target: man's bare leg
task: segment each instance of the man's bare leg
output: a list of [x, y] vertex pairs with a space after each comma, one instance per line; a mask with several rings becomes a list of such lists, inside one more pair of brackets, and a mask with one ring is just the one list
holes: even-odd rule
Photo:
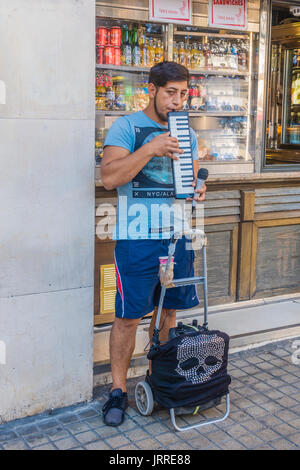
[[[176, 325], [176, 310], [174, 309], [167, 309], [163, 308], [161, 314], [159, 329], [161, 330], [159, 336], [159, 340], [162, 341], [167, 341], [169, 336], [169, 329], [175, 327]], [[151, 342], [155, 325], [157, 316], [157, 312], [158, 308], [156, 307], [155, 306], [153, 317], [152, 317], [149, 329], [149, 338]]]
[[[172, 309], [164, 309], [163, 307], [161, 314], [159, 329], [161, 330], [159, 334], [159, 341], [167, 341], [169, 337], [169, 329], [176, 326], [176, 310]], [[152, 344], [152, 338], [157, 316], [157, 307], [155, 307], [154, 313], [150, 325], [149, 330], [149, 334], [150, 344]], [[149, 373], [151, 376], [152, 368], [152, 362], [153, 361], [149, 360]]]
[[137, 327], [141, 319], [135, 319], [115, 318], [110, 337], [110, 357], [112, 376], [113, 380], [112, 389], [120, 388], [124, 392], [126, 392], [126, 384], [127, 374], [131, 359], [135, 346]]

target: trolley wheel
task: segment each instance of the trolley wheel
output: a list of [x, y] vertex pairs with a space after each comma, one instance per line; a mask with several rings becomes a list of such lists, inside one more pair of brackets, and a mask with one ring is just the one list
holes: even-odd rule
[[135, 398], [137, 407], [140, 413], [145, 416], [151, 415], [152, 411], [153, 411], [154, 403], [153, 394], [150, 386], [147, 382], [143, 381], [137, 384], [135, 390]]

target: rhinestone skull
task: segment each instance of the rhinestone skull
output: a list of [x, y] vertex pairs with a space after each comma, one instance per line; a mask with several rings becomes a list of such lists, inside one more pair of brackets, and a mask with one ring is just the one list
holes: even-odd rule
[[184, 376], [187, 381], [197, 384], [206, 382], [210, 379], [211, 375], [221, 368], [222, 364], [222, 359], [224, 354], [225, 342], [223, 338], [214, 334], [209, 335], [204, 335], [185, 337], [178, 346], [177, 355], [178, 364], [175, 370], [179, 375]]

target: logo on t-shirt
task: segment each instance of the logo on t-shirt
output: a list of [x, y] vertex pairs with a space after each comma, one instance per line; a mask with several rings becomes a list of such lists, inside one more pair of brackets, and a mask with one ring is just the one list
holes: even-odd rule
[[[136, 176], [132, 181], [132, 196], [135, 198], [174, 198], [175, 196], [173, 180], [173, 176], [171, 159], [168, 157], [153, 157], [148, 163]], [[142, 146], [148, 143], [156, 136], [165, 131], [164, 129], [159, 129], [156, 127], [142, 127], [142, 128], [135, 126], [135, 151]]]

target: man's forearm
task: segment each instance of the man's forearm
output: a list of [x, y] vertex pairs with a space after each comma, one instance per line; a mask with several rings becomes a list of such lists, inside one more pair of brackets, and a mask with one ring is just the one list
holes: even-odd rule
[[139, 148], [138, 150], [122, 158], [114, 160], [105, 164], [101, 166], [101, 176], [104, 187], [108, 190], [114, 189], [127, 183], [133, 179], [151, 159], [154, 155], [151, 149], [151, 145], [148, 143]]

